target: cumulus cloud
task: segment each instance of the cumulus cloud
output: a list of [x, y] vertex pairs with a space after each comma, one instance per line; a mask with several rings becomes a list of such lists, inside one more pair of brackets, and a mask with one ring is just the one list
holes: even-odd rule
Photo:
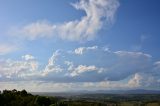
[[[130, 81], [130, 84], [137, 83], [138, 86], [138, 82], [135, 81], [140, 81], [140, 74], [142, 77], [142, 73], [146, 73], [147, 74], [152, 73], [153, 76], [156, 76], [151, 72], [154, 70], [155, 66], [152, 65], [154, 64], [158, 65], [157, 64], [160, 62], [153, 63], [152, 60], [152, 56], [148, 54], [140, 52], [120, 51], [109, 51], [102, 48], [95, 46], [91, 46], [93, 47], [81, 47], [77, 48], [70, 53], [64, 51], [60, 51], [58, 57], [56, 58], [56, 62], [54, 64], [58, 63], [61, 70], [62, 71], [58, 73], [48, 72], [48, 74], [50, 78], [46, 80], [49, 80], [63, 82], [91, 82], [112, 81], [120, 81], [125, 79], [131, 76], [135, 75], [135, 79], [132, 81]], [[57, 78], [57, 75], [60, 75], [62, 77]], [[54, 55], [52, 56], [55, 56], [55, 52]]]
[[[145, 78], [142, 77], [144, 76], [136, 73], [135, 75], [128, 80], [130, 81], [109, 81], [91, 82], [80, 82], [72, 83], [74, 82], [67, 83], [63, 83], [48, 81], [24, 81], [4, 82], [0, 82], [1, 90], [6, 89], [4, 88], [12, 89], [16, 89], [20, 90], [25, 89], [28, 91], [36, 92], [40, 92], [44, 91], [44, 89], [49, 92], [58, 92], [67, 91], [84, 90], [94, 91], [97, 90], [118, 90], [123, 89], [121, 90], [128, 89], [141, 89], [143, 88], [148, 89], [149, 86], [146, 86], [147, 85], [150, 84], [150, 89], [159, 89], [159, 87], [160, 83], [155, 85], [155, 83], [153, 83], [153, 79], [152, 82], [153, 84], [151, 84], [151, 81], [147, 80], [145, 82]], [[144, 81], [146, 85], [145, 86], [144, 85]], [[149, 81], [148, 84], [147, 83], [147, 81]], [[143, 85], [141, 85], [142, 83], [143, 81]]]
[[[152, 60], [152, 56], [148, 54], [140, 52], [122, 51], [109, 51], [102, 48], [95, 46], [90, 47], [80, 47], [75, 49], [70, 52], [61, 50], [55, 51], [49, 59], [47, 64], [44, 68], [40, 68], [37, 60], [31, 55], [26, 55], [22, 56], [22, 60], [0, 60], [0, 80], [5, 81], [7, 80], [12, 81], [12, 80], [17, 81], [35, 81], [39, 82], [40, 81], [53, 83], [53, 85], [56, 83], [73, 83], [76, 87], [76, 83], [83, 84], [84, 88], [93, 86], [96, 88], [100, 87], [105, 88], [105, 87], [112, 88], [112, 87], [138, 88], [144, 87], [149, 88], [153, 87], [157, 88], [160, 84], [160, 76], [159, 72], [160, 68], [160, 61], [154, 62]], [[85, 48], [81, 55], [75, 53], [75, 50], [81, 48]]]
[[1, 80], [6, 79], [14, 79], [16, 80], [23, 79], [28, 76], [31, 75], [33, 75], [38, 69], [38, 62], [33, 60], [27, 61], [29, 60], [14, 60], [8, 59], [6, 60], [0, 60], [0, 70]]
[[78, 76], [80, 74], [93, 71], [98, 71], [96, 72], [101, 73], [103, 70], [103, 68], [97, 68], [97, 67], [93, 65], [88, 66], [82, 65], [80, 65], [75, 68], [73, 70], [69, 75], [73, 77]]
[[118, 7], [119, 7], [119, 3], [118, 0], [80, 0], [79, 2], [70, 4], [76, 9], [78, 10], [82, 10], [87, 14], [84, 16], [80, 18], [82, 19], [78, 20], [75, 20], [59, 24], [53, 24], [49, 22], [45, 21], [39, 21], [29, 24], [17, 29], [11, 32], [15, 34], [16, 35], [18, 35], [23, 36], [31, 40], [33, 40], [37, 38], [50, 37], [59, 37], [59, 38], [68, 40], [73, 41], [77, 41], [88, 40], [93, 39], [96, 35], [97, 32], [106, 24], [112, 23], [114, 19], [114, 16]]
[[[39, 80], [40, 79], [49, 80], [63, 82], [93, 82], [103, 81], [107, 80], [112, 81], [122, 80], [133, 74], [137, 73], [138, 72], [144, 72], [144, 71], [148, 72], [148, 69], [151, 63], [151, 56], [147, 54], [143, 53], [136, 52], [120, 51], [114, 52], [105, 50], [96, 46], [92, 46], [92, 47], [80, 47], [74, 50], [73, 49], [73, 53], [69, 53], [66, 51], [58, 51], [54, 52], [45, 68], [41, 69], [40, 70], [37, 74]], [[4, 65], [1, 64], [1, 69], [3, 70], [7, 68], [8, 68], [8, 72], [6, 71], [1, 71], [6, 74], [5, 75], [9, 74], [9, 72], [9, 70], [14, 71], [10, 73], [18, 73], [23, 72], [27, 75], [25, 71], [28, 70], [30, 73], [30, 75], [33, 75], [33, 80], [35, 76], [33, 73], [37, 72], [38, 68], [38, 63], [34, 58], [34, 57], [30, 55], [26, 55], [21, 57], [24, 59], [21, 61], [12, 61], [2, 62]], [[79, 49], [83, 48], [83, 50], [79, 52], [74, 52]], [[79, 53], [82, 55], [77, 55], [77, 53]]]
[[56, 59], [58, 58], [59, 54], [58, 52], [60, 51], [57, 51], [54, 53], [53, 54], [49, 60], [48, 63], [42, 73], [43, 76], [45, 76], [50, 73], [57, 73], [62, 71], [63, 69], [58, 65], [56, 65]]
[[128, 85], [132, 88], [146, 88], [155, 89], [159, 89], [160, 85], [160, 82], [159, 81], [154, 75], [145, 73], [137, 73], [128, 81]]
[[132, 87], [139, 87], [140, 86], [140, 82], [142, 79], [143, 77], [139, 74], [137, 73], [133, 76], [134, 77], [129, 80], [129, 85]]
[[0, 44], [0, 55], [4, 55], [12, 52], [18, 50], [18, 47], [14, 46], [10, 44]]

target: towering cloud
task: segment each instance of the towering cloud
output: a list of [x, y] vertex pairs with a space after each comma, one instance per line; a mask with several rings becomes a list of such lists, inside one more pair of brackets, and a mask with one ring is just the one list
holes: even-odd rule
[[[77, 84], [81, 84], [82, 88], [93, 88], [97, 89], [99, 87], [103, 89], [106, 88], [110, 89], [115, 87], [119, 89], [120, 88], [144, 88], [142, 87], [150, 88], [154, 88], [159, 89], [160, 81], [160, 76], [159, 71], [160, 67], [160, 62], [158, 61], [153, 63], [151, 55], [140, 52], [120, 51], [106, 51], [106, 49], [96, 46], [90, 47], [81, 47], [74, 49], [76, 50], [71, 50], [71, 52], [59, 50], [53, 53], [53, 55], [49, 58], [48, 63], [45, 67], [39, 66], [39, 62], [35, 58], [34, 56], [28, 54], [23, 56], [21, 60], [10, 60], [12, 59], [4, 60], [0, 60], [0, 81], [9, 81], [11, 84], [11, 81], [30, 81], [29, 83], [35, 82], [36, 86], [49, 85], [52, 87], [56, 87], [59, 85], [63, 85], [70, 88], [74, 88], [74, 86], [78, 87]], [[83, 48], [84, 52], [74, 52], [81, 48]], [[125, 81], [126, 83], [122, 82]]]

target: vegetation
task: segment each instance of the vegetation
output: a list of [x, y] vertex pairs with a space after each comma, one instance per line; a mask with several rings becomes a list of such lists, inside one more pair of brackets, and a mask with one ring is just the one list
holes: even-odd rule
[[55, 102], [53, 97], [46, 97], [35, 95], [37, 96], [31, 95], [33, 94], [28, 93], [24, 90], [20, 91], [18, 91], [14, 89], [15, 90], [4, 90], [3, 93], [0, 94], [0, 106], [48, 106], [52, 103], [54, 104]]
[[0, 106], [160, 106], [160, 95], [156, 94], [153, 95], [149, 94], [138, 95], [134, 94], [132, 95], [130, 94], [126, 95], [122, 95], [104, 94], [89, 94], [70, 97], [65, 98], [61, 97], [42, 96], [37, 95], [33, 95], [31, 94], [26, 92], [26, 90], [18, 91], [14, 89], [15, 90], [5, 90], [2, 92], [0, 92]]

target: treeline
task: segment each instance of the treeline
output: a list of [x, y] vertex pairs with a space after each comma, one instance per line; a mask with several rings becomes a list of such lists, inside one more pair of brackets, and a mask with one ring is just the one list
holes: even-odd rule
[[57, 102], [58, 101], [57, 98], [51, 97], [47, 97], [43, 96], [33, 95], [29, 93], [28, 94], [26, 90], [18, 91], [14, 89], [15, 90], [3, 90], [3, 92], [0, 92], [0, 106], [51, 106], [49, 105], [55, 106], [55, 105]]

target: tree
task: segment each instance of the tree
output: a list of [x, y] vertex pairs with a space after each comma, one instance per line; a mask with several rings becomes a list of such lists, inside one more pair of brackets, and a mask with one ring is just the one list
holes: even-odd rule
[[39, 96], [38, 95], [37, 100], [36, 102], [41, 106], [49, 106], [51, 102], [49, 98], [47, 97], [43, 97]]
[[27, 96], [27, 91], [26, 90], [22, 90], [21, 93], [22, 96]]

